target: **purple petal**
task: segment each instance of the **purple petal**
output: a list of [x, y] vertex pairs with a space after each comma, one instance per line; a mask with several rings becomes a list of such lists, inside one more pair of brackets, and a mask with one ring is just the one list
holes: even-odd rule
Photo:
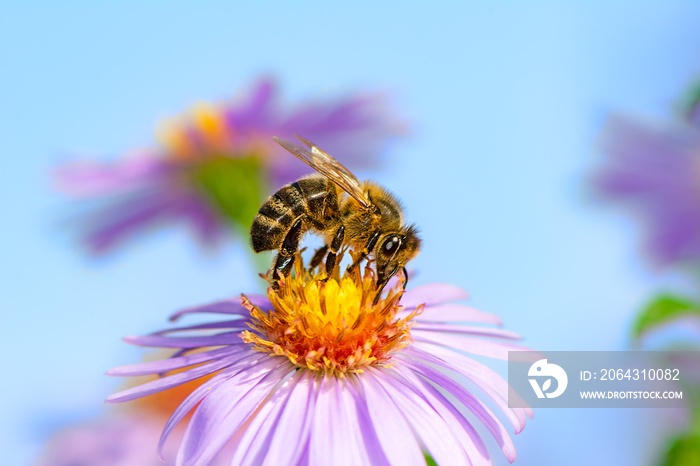
[[435, 332], [422, 332], [419, 327], [415, 327], [410, 331], [415, 341], [421, 341], [431, 343], [449, 348], [483, 356], [499, 359], [508, 360], [508, 351], [532, 351], [524, 346], [508, 342], [494, 341], [471, 337], [446, 334], [439, 334]]
[[203, 399], [215, 390], [219, 385], [228, 380], [234, 378], [240, 381], [248, 380], [251, 375], [254, 377], [256, 372], [248, 370], [252, 367], [267, 361], [269, 357], [262, 353], [250, 350], [247, 350], [244, 354], [229, 366], [198, 387], [189, 394], [170, 416], [162, 432], [158, 447], [159, 454], [162, 456], [162, 449], [168, 437], [172, 431], [193, 408]]
[[[262, 406], [249, 423], [237, 444], [231, 463], [244, 466], [262, 464], [268, 451], [275, 430], [279, 428], [279, 420], [285, 407], [289, 402], [295, 386], [306, 371], [295, 371], [272, 395]], [[301, 439], [296, 440], [301, 443]]]
[[415, 358], [424, 363], [430, 363], [451, 371], [455, 371], [474, 383], [480, 389], [504, 412], [515, 429], [516, 435], [524, 428], [526, 420], [525, 415], [532, 414], [531, 408], [510, 408], [507, 403], [508, 391], [508, 384], [500, 375], [486, 366], [472, 359], [441, 347], [419, 343], [414, 343], [410, 348], [406, 348], [395, 357], [400, 358], [404, 355]]
[[161, 347], [168, 348], [192, 348], [213, 346], [245, 344], [240, 337], [240, 331], [234, 331], [221, 333], [209, 336], [191, 337], [177, 337], [150, 335], [144, 336], [129, 336], [122, 339], [127, 343], [139, 346]]
[[346, 381], [342, 379], [337, 379], [333, 376], [324, 376], [321, 381], [316, 400], [316, 404], [310, 438], [310, 463], [319, 465], [330, 463], [341, 466], [351, 466], [361, 464], [369, 464], [370, 460], [364, 447], [364, 443], [358, 430], [361, 426], [351, 424], [348, 402], [352, 403], [352, 395], [346, 386]]
[[155, 227], [174, 220], [189, 220], [199, 241], [206, 245], [215, 245], [220, 239], [223, 231], [228, 231], [228, 226], [222, 222], [209, 204], [197, 191], [184, 189], [180, 186], [170, 183], [163, 186], [153, 186], [148, 189], [131, 193], [128, 196], [112, 199], [95, 212], [86, 216], [81, 223], [86, 232], [85, 239], [94, 252], [98, 253], [107, 251], [132, 235], [145, 232], [149, 228]]
[[416, 375], [407, 367], [397, 364], [392, 368], [399, 374], [391, 374], [408, 389], [424, 400], [435, 409], [458, 440], [468, 458], [471, 465], [492, 465], [487, 450], [479, 435], [473, 427], [459, 411], [456, 406], [435, 389], [431, 384]]
[[335, 460], [341, 461], [345, 458], [335, 456], [336, 449], [340, 448], [345, 439], [338, 437], [339, 429], [337, 428], [333, 419], [337, 414], [338, 410], [335, 404], [337, 402], [334, 397], [333, 382], [330, 377], [322, 377], [320, 381], [319, 388], [316, 397], [316, 402], [313, 414], [313, 422], [310, 434], [309, 444], [310, 464], [318, 465]]
[[[358, 411], [358, 396], [348, 379], [351, 375], [336, 380], [336, 397], [338, 410], [340, 414], [338, 418], [339, 424], [344, 427], [344, 431], [339, 434], [340, 439], [347, 439], [343, 443], [345, 449], [345, 453], [341, 448], [337, 454], [351, 458], [351, 464], [382, 464], [381, 457], [376, 458], [372, 456], [368, 450], [363, 432], [368, 427], [372, 427], [360, 424], [360, 419]], [[388, 464], [384, 458], [383, 464]]]
[[642, 123], [614, 115], [608, 122], [602, 136], [602, 148], [608, 155], [606, 165], [597, 175], [593, 182], [599, 194], [607, 200], [620, 202], [638, 211], [648, 228], [647, 245], [651, 254], [661, 264], [700, 257], [700, 205], [697, 201], [700, 196], [700, 184], [696, 183], [700, 161], [697, 155], [700, 148], [700, 131], [688, 124], [664, 126]]
[[407, 309], [414, 308], [424, 303], [426, 306], [445, 303], [458, 300], [466, 299], [468, 295], [465, 291], [458, 287], [453, 285], [441, 283], [423, 285], [406, 291], [402, 297], [400, 303]]
[[[437, 345], [418, 342], [406, 349], [405, 353], [457, 372], [471, 380], [501, 407], [513, 422], [514, 421], [508, 413], [511, 409], [515, 414], [518, 422], [513, 424], [518, 434], [525, 426], [526, 416], [532, 418], [534, 414], [532, 408], [509, 408], [507, 402], [510, 392], [508, 383], [497, 373], [485, 365], [473, 359], [446, 348], [441, 347]], [[544, 357], [544, 355], [533, 356], [533, 362]]]
[[247, 380], [243, 381], [232, 378], [225, 381], [203, 399], [193, 416], [188, 426], [178, 453], [177, 462], [183, 466], [208, 464], [241, 427], [260, 406], [260, 404], [270, 396], [291, 372], [293, 368], [289, 360], [271, 357], [247, 370]]
[[517, 334], [513, 332], [501, 329], [458, 325], [454, 325], [439, 323], [423, 323], [421, 322], [414, 327], [414, 329], [419, 329], [424, 332], [445, 333], [454, 333], [481, 336], [486, 336], [499, 338], [519, 340], [521, 337]]
[[373, 368], [364, 371], [363, 376], [373, 378], [373, 383], [379, 384], [385, 391], [397, 408], [399, 408], [414, 431], [430, 454], [438, 464], [460, 465], [459, 464], [469, 465], [469, 461], [465, 452], [445, 422], [435, 410], [424, 399], [415, 396], [413, 392], [407, 389], [393, 377], [389, 375], [391, 369], [378, 370]]
[[346, 404], [351, 400], [354, 402], [354, 408], [348, 408], [348, 412], [351, 417], [350, 422], [351, 426], [359, 426], [359, 432], [362, 437], [362, 441], [367, 452], [367, 457], [371, 459], [371, 464], [381, 465], [390, 464], [377, 435], [369, 410], [363, 388], [358, 380], [361, 374], [347, 376], [346, 386], [349, 392], [346, 398]]
[[316, 407], [316, 395], [320, 382], [315, 381], [315, 372], [306, 370], [300, 370], [301, 376], [296, 384], [291, 388], [292, 392], [288, 401], [285, 405], [270, 443], [268, 452], [265, 458], [266, 462], [271, 465], [304, 464], [300, 459], [308, 442], [308, 439]]
[[511, 439], [504, 427], [495, 415], [479, 400], [453, 380], [437, 371], [425, 365], [404, 360], [404, 363], [417, 373], [423, 376], [452, 395], [469, 409], [484, 425], [497, 441], [507, 459], [512, 463], [516, 457], [516, 451]]
[[148, 362], [132, 365], [116, 367], [108, 371], [106, 375], [113, 376], [138, 376], [152, 374], [157, 374], [217, 359], [244, 350], [240, 347], [224, 347], [205, 352], [155, 361]]
[[165, 461], [163, 450], [170, 435], [175, 428], [191, 410], [195, 408], [199, 402], [220, 385], [231, 378], [240, 369], [236, 369], [232, 366], [225, 369], [192, 391], [175, 410], [171, 415], [162, 431], [158, 444], [157, 450], [161, 460]]
[[90, 161], [81, 161], [71, 162], [57, 168], [53, 173], [55, 182], [59, 190], [77, 197], [91, 197], [129, 191], [151, 185], [154, 179], [162, 178], [170, 173], [171, 169], [168, 161], [153, 154], [147, 153], [137, 157], [125, 158], [116, 162], [109, 163]]
[[99, 253], [105, 252], [130, 236], [142, 230], [147, 226], [153, 226], [167, 218], [172, 211], [176, 209], [180, 200], [181, 193], [169, 188], [162, 187], [161, 189], [152, 189], [134, 192], [127, 197], [120, 198], [103, 207], [98, 212], [86, 215], [82, 226], [86, 229], [85, 240], [93, 252]]
[[[423, 312], [418, 316], [413, 319], [418, 322], [471, 322], [486, 323], [498, 325], [502, 323], [498, 316], [475, 309], [471, 307], [459, 304], [452, 303], [445, 304], [426, 306]], [[402, 311], [406, 313], [409, 311]]]
[[[625, 165], [629, 162], [642, 163], [641, 167], [633, 164], [629, 165], [629, 170], [645, 169], [639, 171], [653, 183], [662, 182], [671, 184], [672, 180], [667, 178], [670, 169], [677, 173], [681, 166], [687, 166], [700, 141], [700, 132], [688, 125], [663, 125], [647, 122], [643, 122], [618, 115], [613, 115], [607, 122], [602, 135], [602, 149], [611, 156], [611, 160]], [[647, 168], [656, 168], [660, 170], [655, 178]]]
[[[232, 298], [213, 302], [208, 304], [187, 308], [174, 313], [170, 316], [170, 321], [176, 321], [185, 314], [202, 313], [235, 314], [249, 317], [250, 311], [241, 305], [241, 298]], [[252, 304], [263, 309], [271, 306], [269, 300], [266, 296], [253, 294], [254, 295], [246, 295]]]
[[267, 129], [275, 124], [275, 111], [273, 107], [276, 88], [274, 81], [268, 78], [260, 80], [250, 94], [251, 97], [247, 104], [241, 105], [230, 105], [226, 110], [226, 121], [229, 128], [234, 132]]
[[231, 329], [242, 330], [250, 328], [246, 324], [250, 319], [241, 318], [241, 319], [223, 321], [213, 322], [182, 327], [167, 329], [152, 333], [153, 336], [162, 336], [173, 333], [195, 330], [212, 329]]
[[310, 458], [309, 460], [310, 450], [309, 443], [307, 442], [302, 450], [302, 453], [297, 464], [301, 466], [309, 466], [310, 464]]
[[380, 445], [390, 464], [417, 466], [425, 466], [425, 461], [420, 447], [407, 421], [402, 414], [402, 409], [392, 402], [392, 395], [384, 390], [381, 383], [374, 377], [368, 376], [367, 371], [356, 378], [361, 391], [366, 401], [370, 421], [373, 427]]
[[[157, 414], [147, 412], [137, 413], [132, 410], [128, 412], [113, 412], [92, 420], [64, 426], [52, 435], [48, 443], [42, 448], [43, 452], [37, 460], [27, 464], [42, 466], [153, 466], [159, 464], [156, 453], [153, 448], [162, 427], [162, 422]], [[15, 464], [12, 460], [4, 464]]]
[[[297, 133], [310, 140], [345, 164], [351, 162], [354, 168], [374, 165], [379, 154], [390, 139], [405, 132], [405, 125], [392, 116], [382, 95], [355, 95], [341, 101], [319, 104], [308, 104], [298, 109], [286, 118], [281, 119], [258, 133], [290, 139]], [[270, 158], [271, 163], [269, 167], [275, 185], [291, 181], [308, 172], [306, 168], [292, 160], [281, 148], [276, 148]]]
[[356, 166], [373, 164], [377, 153], [381, 151], [389, 138], [405, 133], [406, 126], [390, 114], [386, 97], [376, 93], [375, 95], [354, 95], [336, 102], [319, 104], [307, 104], [291, 115], [277, 128], [278, 136], [285, 137], [295, 134], [303, 135], [340, 160], [352, 160]]
[[235, 354], [214, 362], [199, 366], [168, 376], [116, 393], [107, 398], [106, 402], [111, 403], [128, 401], [155, 393], [163, 391], [217, 371], [231, 365], [235, 360]]

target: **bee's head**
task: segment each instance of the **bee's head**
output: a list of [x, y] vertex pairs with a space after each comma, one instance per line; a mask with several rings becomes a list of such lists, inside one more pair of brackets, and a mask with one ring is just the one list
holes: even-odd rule
[[377, 282], [378, 286], [384, 285], [395, 273], [416, 256], [420, 249], [421, 241], [418, 235], [418, 229], [413, 225], [403, 228], [398, 232], [390, 232], [381, 237], [377, 245], [375, 255], [378, 278]]

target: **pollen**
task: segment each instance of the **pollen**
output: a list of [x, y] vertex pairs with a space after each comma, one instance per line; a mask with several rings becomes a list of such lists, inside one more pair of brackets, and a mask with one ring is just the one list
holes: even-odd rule
[[254, 305], [243, 295], [242, 304], [249, 309], [252, 317], [251, 330], [243, 332], [242, 337], [245, 342], [253, 344], [255, 349], [276, 356], [286, 357], [296, 366], [342, 377], [345, 373], [362, 372], [363, 368], [373, 365], [390, 365], [391, 354], [411, 343], [410, 329], [413, 325], [412, 319], [422, 311], [422, 306], [409, 313], [402, 313], [403, 307], [398, 303], [404, 290], [398, 282], [374, 303], [378, 291], [372, 271], [367, 267], [363, 273], [357, 270], [340, 278], [330, 278], [307, 271], [297, 276], [283, 277], [278, 288], [268, 287], [268, 296], [272, 309], [262, 309]]

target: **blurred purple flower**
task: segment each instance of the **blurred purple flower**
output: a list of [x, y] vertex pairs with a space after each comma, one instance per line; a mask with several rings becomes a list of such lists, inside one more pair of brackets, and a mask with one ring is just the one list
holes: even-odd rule
[[[162, 466], [175, 463], [173, 461], [165, 463], [161, 460], [154, 446], [159, 439], [165, 419], [148, 415], [139, 415], [131, 413], [107, 416], [99, 420], [69, 427], [58, 431], [44, 449], [35, 466]], [[174, 446], [168, 446], [164, 456], [173, 457], [178, 449]], [[209, 464], [223, 466], [229, 463], [221, 456]]]
[[89, 199], [88, 210], [77, 223], [90, 250], [95, 253], [106, 252], [128, 237], [159, 224], [181, 221], [190, 226], [199, 240], [206, 245], [216, 244], [229, 232], [231, 224], [245, 234], [266, 193], [302, 176], [308, 169], [271, 140], [272, 135], [287, 138], [299, 134], [321, 145], [351, 169], [372, 166], [388, 140], [403, 133], [406, 126], [393, 115], [383, 95], [357, 94], [331, 102], [307, 103], [289, 112], [278, 108], [274, 82], [261, 79], [243, 101], [218, 105], [197, 104], [187, 116], [166, 124], [160, 133], [161, 147], [135, 152], [115, 162], [79, 161], [69, 163], [56, 169], [55, 178], [58, 188], [76, 198]]
[[[467, 380], [504, 413], [518, 434], [532, 410], [507, 406], [508, 383], [492, 370], [461, 352], [506, 360], [509, 351], [526, 349], [516, 343], [486, 339], [517, 340], [517, 334], [489, 326], [454, 323], [500, 324], [498, 317], [452, 302], [467, 297], [463, 290], [447, 284], [432, 284], [403, 292], [398, 280], [376, 305], [371, 303], [377, 289], [366, 275], [321, 281], [316, 277], [286, 277], [279, 294], [268, 288], [268, 296], [245, 296], [180, 311], [170, 318], [174, 321], [186, 314], [209, 313], [224, 314], [228, 320], [164, 330], [148, 336], [125, 338], [134, 345], [180, 349], [173, 358], [112, 369], [108, 374], [121, 377], [156, 374], [177, 369], [183, 371], [115, 394], [107, 401], [121, 402], [156, 393], [208, 374], [217, 374], [192, 392], [174, 412], [164, 429], [159, 448], [187, 413], [194, 410], [177, 455], [178, 465], [206, 465], [228, 441], [234, 443], [231, 464], [378, 464], [425, 465], [425, 452], [439, 464], [490, 464], [489, 454], [481, 438], [463, 412], [468, 411], [489, 431], [510, 463], [517, 455], [508, 431], [496, 415], [473, 393], [462, 385]], [[192, 355], [189, 351], [206, 349]]]
[[605, 126], [602, 136], [602, 148], [607, 157], [604, 167], [598, 172], [594, 181], [597, 191], [607, 200], [620, 203], [632, 209], [641, 216], [647, 227], [647, 249], [653, 260], [663, 265], [700, 260], [700, 119], [693, 120], [693, 113], [689, 111], [687, 120], [664, 126], [647, 123], [620, 116], [612, 116]]
[[35, 466], [67, 466], [82, 465], [111, 466], [157, 466], [160, 462], [157, 454], [153, 448], [153, 442], [157, 441], [162, 424], [148, 417], [136, 416], [117, 416], [82, 424], [63, 429], [53, 436]]

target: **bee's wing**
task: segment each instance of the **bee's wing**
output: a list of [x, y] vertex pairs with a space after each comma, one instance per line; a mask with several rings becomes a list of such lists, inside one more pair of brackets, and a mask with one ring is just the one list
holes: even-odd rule
[[331, 180], [365, 207], [370, 207], [371, 203], [362, 190], [359, 180], [346, 168], [330, 155], [320, 149], [308, 140], [297, 136], [308, 148], [302, 146], [277, 137], [272, 138], [284, 148], [317, 171]]

